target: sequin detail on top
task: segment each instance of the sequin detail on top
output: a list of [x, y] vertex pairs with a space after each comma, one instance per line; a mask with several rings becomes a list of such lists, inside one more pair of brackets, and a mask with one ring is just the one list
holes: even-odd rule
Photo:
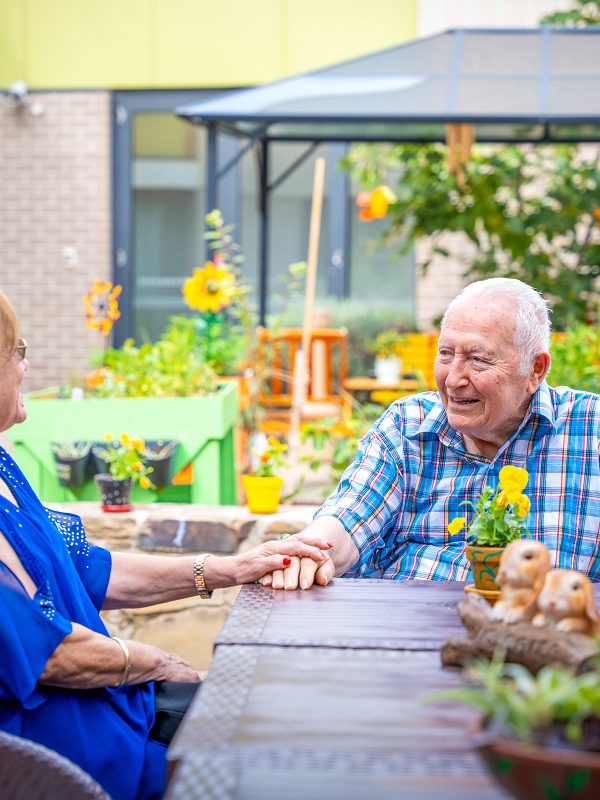
[[[64, 540], [68, 550], [73, 555], [82, 556], [87, 559], [90, 548], [81, 519], [76, 516], [46, 508], [44, 508], [49, 518], [55, 525]], [[85, 567], [89, 569], [89, 563]]]

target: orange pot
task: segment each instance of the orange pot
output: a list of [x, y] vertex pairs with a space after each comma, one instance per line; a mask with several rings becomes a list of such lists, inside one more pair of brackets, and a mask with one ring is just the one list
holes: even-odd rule
[[274, 513], [278, 510], [283, 480], [281, 477], [261, 477], [242, 475], [242, 482], [246, 496], [247, 503], [249, 510], [253, 513], [263, 514]]
[[500, 558], [505, 548], [503, 547], [488, 547], [473, 545], [466, 545], [466, 555], [470, 562], [476, 589], [490, 591], [499, 591], [499, 587], [496, 582], [496, 577]]

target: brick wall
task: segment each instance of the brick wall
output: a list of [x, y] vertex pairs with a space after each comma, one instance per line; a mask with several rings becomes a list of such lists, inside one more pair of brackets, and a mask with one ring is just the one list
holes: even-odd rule
[[[85, 328], [82, 297], [95, 278], [108, 279], [111, 273], [111, 201], [110, 96], [108, 92], [35, 92], [31, 98], [44, 106], [44, 115], [34, 117], [7, 104], [0, 104], [0, 285], [16, 307], [23, 335], [31, 346], [26, 390], [67, 382], [71, 373], [84, 374], [88, 366], [90, 348], [102, 346], [102, 336]], [[66, 255], [76, 252], [76, 264], [69, 264]]]

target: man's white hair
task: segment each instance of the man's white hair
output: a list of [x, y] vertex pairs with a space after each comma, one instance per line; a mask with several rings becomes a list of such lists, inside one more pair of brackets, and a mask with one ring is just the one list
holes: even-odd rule
[[550, 334], [551, 326], [549, 305], [540, 292], [529, 285], [517, 279], [498, 277], [474, 282], [466, 286], [449, 304], [442, 318], [441, 325], [442, 330], [448, 315], [455, 307], [479, 298], [507, 297], [514, 299], [516, 306], [516, 318], [514, 342], [520, 356], [520, 374], [527, 374], [536, 355], [541, 352], [548, 352], [550, 347]]

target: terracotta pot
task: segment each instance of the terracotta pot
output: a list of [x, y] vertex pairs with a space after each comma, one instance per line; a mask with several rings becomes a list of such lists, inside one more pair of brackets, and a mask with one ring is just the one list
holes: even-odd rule
[[281, 491], [283, 484], [283, 479], [280, 477], [261, 477], [242, 475], [242, 483], [245, 491], [248, 508], [253, 513], [274, 513], [278, 510]]
[[118, 480], [114, 478], [108, 473], [101, 473], [95, 476], [96, 483], [102, 498], [102, 510], [108, 512], [125, 512], [130, 511], [132, 507], [129, 501], [132, 483], [130, 478], [122, 480]]
[[476, 739], [476, 749], [497, 782], [517, 800], [548, 800], [553, 797], [562, 800], [598, 800], [600, 796], [600, 754], [574, 749], [553, 748], [531, 745], [515, 740], [483, 733]]
[[495, 579], [497, 574], [499, 561], [501, 556], [504, 551], [504, 547], [485, 547], [474, 545], [466, 545], [466, 555], [470, 562], [476, 589], [487, 591], [500, 591]]

